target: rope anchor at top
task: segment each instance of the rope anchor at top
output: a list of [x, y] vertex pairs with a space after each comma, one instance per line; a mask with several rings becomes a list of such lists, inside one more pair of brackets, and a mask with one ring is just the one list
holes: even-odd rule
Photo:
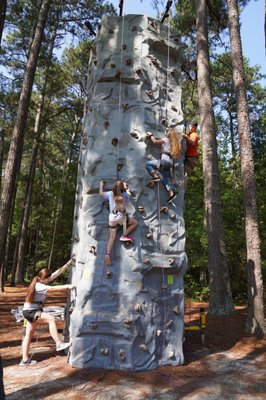
[[165, 11], [163, 17], [161, 21], [161, 23], [163, 23], [165, 19], [169, 17], [169, 12], [173, 2], [172, 0], [168, 0], [167, 2]]
[[123, 14], [123, 10], [124, 0], [120, 0], [119, 5], [120, 13], [119, 11], [119, 16], [122, 16]]

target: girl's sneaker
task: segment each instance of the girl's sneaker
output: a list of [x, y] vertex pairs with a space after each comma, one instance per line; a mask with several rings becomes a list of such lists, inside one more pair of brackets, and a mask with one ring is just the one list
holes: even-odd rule
[[56, 351], [61, 351], [69, 347], [70, 347], [70, 343], [68, 342], [69, 343], [62, 342], [60, 342], [56, 344]]
[[120, 239], [120, 241], [127, 242], [133, 242], [133, 239], [131, 237], [127, 236], [121, 236]]
[[37, 363], [37, 362], [38, 361], [29, 359], [25, 361], [22, 360], [20, 361], [19, 366], [26, 366], [33, 365]]
[[106, 266], [107, 264], [108, 266], [112, 265], [112, 262], [110, 254], [107, 253], [105, 256], [104, 261]]
[[161, 179], [157, 176], [154, 177], [149, 180], [152, 182], [159, 182], [160, 180]]

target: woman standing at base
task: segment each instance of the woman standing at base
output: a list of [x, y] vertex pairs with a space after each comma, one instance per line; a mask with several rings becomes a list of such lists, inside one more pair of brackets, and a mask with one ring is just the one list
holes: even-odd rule
[[56, 351], [60, 351], [69, 347], [71, 343], [65, 343], [60, 340], [55, 320], [55, 318], [47, 313], [43, 312], [43, 308], [47, 293], [56, 290], [74, 289], [74, 285], [70, 284], [54, 286], [48, 286], [48, 283], [54, 280], [67, 270], [73, 263], [73, 260], [69, 260], [66, 264], [54, 272], [46, 268], [40, 270], [37, 276], [34, 277], [28, 288], [26, 299], [23, 308], [23, 317], [27, 320], [25, 336], [22, 343], [22, 359], [20, 363], [21, 366], [34, 364], [38, 361], [32, 360], [29, 356], [29, 351], [31, 340], [36, 329], [37, 323], [49, 325], [49, 330], [52, 337], [56, 344]]

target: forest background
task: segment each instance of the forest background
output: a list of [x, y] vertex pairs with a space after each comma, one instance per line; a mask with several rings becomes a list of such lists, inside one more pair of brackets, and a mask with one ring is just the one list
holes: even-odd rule
[[[114, 4], [99, 0], [73, 0], [68, 2], [51, 2], [40, 49], [25, 126], [24, 141], [21, 151], [22, 157], [17, 167], [18, 173], [10, 207], [11, 213], [2, 271], [2, 288], [7, 281], [13, 285], [29, 281], [39, 268], [49, 266], [55, 268], [68, 259], [71, 249], [73, 216], [77, 170], [82, 132], [83, 112], [89, 55], [100, 19], [103, 14], [117, 14]], [[247, 302], [247, 284], [245, 232], [239, 146], [237, 132], [237, 109], [233, 83], [227, 14], [224, 2], [216, 0], [208, 12], [216, 17], [216, 27], [210, 24], [209, 41], [213, 102], [218, 150], [222, 208], [229, 273], [234, 303]], [[23, 84], [23, 79], [41, 5], [45, 1], [11, 0], [6, 2], [6, 11], [1, 45], [0, 106], [1, 116], [0, 165], [1, 189], [3, 185], [6, 164]], [[190, 178], [186, 197], [185, 218], [187, 235], [186, 248], [190, 267], [185, 277], [186, 297], [208, 302], [209, 295], [208, 241], [204, 211], [204, 187], [201, 156], [200, 161]], [[265, 134], [266, 130], [265, 77], [258, 65], [252, 65], [245, 59], [246, 84], [255, 168], [262, 263], [262, 271], [265, 281], [266, 267], [265, 197], [266, 151]], [[182, 107], [186, 126], [193, 120], [199, 121], [195, 36], [195, 11], [192, 1], [180, 2], [171, 7], [171, 29], [179, 29], [185, 49], [182, 70]], [[159, 2], [150, 1], [157, 11], [162, 11]], [[241, 1], [240, 11], [251, 1]]]

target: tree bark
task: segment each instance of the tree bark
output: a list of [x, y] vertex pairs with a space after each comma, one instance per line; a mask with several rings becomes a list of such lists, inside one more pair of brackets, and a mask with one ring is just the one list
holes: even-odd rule
[[263, 285], [262, 275], [258, 216], [257, 207], [255, 177], [250, 125], [245, 83], [245, 75], [241, 41], [238, 8], [238, 2], [235, 0], [228, 0], [229, 23], [233, 73], [233, 80], [237, 105], [237, 110], [238, 130], [240, 149], [241, 175], [242, 179], [244, 202], [245, 227], [247, 254], [248, 301], [248, 313], [246, 323], [246, 332], [253, 334], [261, 334], [264, 329]]
[[1, 129], [0, 132], [0, 189], [1, 191], [2, 178], [2, 174], [3, 158], [4, 142], [5, 133], [4, 129]]
[[12, 200], [10, 216], [8, 224], [8, 230], [6, 243], [5, 250], [5, 255], [3, 263], [0, 269], [1, 283], [1, 292], [4, 292], [4, 287], [7, 276], [9, 271], [8, 270], [8, 263], [9, 249], [11, 237], [11, 222], [13, 218], [14, 210], [15, 206], [15, 202], [17, 187], [15, 187]]
[[28, 114], [31, 95], [34, 78], [39, 54], [44, 30], [51, 1], [52, 0], [43, 0], [40, 10], [34, 38], [32, 43], [23, 80], [22, 88], [18, 108], [16, 120], [11, 140], [5, 172], [1, 201], [0, 228], [0, 265], [2, 265], [4, 259], [8, 228], [8, 223], [10, 215], [10, 206], [15, 187], [16, 178], [22, 155], [25, 128]]
[[48, 79], [48, 75], [51, 63], [57, 31], [58, 21], [53, 28], [53, 31], [49, 46], [49, 52], [48, 50], [46, 71], [44, 73], [44, 77], [36, 114], [34, 130], [34, 142], [32, 150], [31, 162], [28, 183], [27, 181], [26, 195], [22, 212], [20, 228], [18, 238], [17, 237], [16, 249], [14, 253], [12, 273], [12, 283], [18, 284], [24, 282], [25, 266], [25, 257], [28, 235], [28, 223], [30, 215], [31, 202], [32, 196], [36, 165], [38, 152], [41, 136], [41, 121], [45, 100], [46, 88]]
[[6, 14], [7, 0], [1, 0], [0, 9], [0, 47], [1, 45], [2, 35], [3, 33], [5, 20]]
[[224, 315], [232, 313], [234, 310], [231, 293], [228, 268], [225, 242], [220, 191], [220, 184], [218, 166], [218, 162], [217, 145], [215, 133], [215, 124], [212, 100], [210, 77], [210, 69], [208, 39], [206, 7], [206, 0], [196, 0], [196, 12], [197, 16], [196, 23], [197, 37], [196, 35], [197, 47], [197, 62], [198, 84], [199, 104], [202, 139], [203, 163], [204, 189], [204, 196], [206, 220], [208, 240], [208, 256], [210, 287], [210, 296], [209, 313], [215, 315]]

